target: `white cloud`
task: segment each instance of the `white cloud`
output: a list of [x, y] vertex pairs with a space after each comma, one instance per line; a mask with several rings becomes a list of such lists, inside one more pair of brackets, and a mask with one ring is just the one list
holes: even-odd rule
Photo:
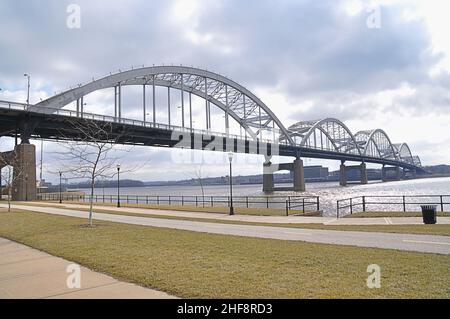
[[353, 16], [357, 15], [363, 12], [365, 8], [365, 7], [362, 1], [358, 0], [346, 0], [348, 1], [344, 1], [342, 8], [348, 15]]

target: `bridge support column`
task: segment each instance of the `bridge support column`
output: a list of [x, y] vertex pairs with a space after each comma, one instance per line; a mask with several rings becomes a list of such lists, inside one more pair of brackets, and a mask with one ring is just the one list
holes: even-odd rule
[[274, 178], [272, 164], [269, 160], [263, 164], [263, 192], [273, 192], [274, 190]]
[[347, 169], [344, 163], [341, 163], [340, 168], [340, 186], [347, 186]]
[[367, 184], [368, 182], [368, 178], [366, 165], [367, 164], [363, 163], [360, 165], [361, 183], [362, 184]]
[[387, 173], [384, 164], [381, 171], [381, 174], [382, 182], [386, 182], [387, 180], [387, 176], [386, 172]]
[[15, 146], [15, 160], [13, 164], [13, 179], [12, 200], [17, 201], [29, 201], [36, 200], [36, 195], [37, 191], [36, 186], [36, 155], [35, 146], [31, 144], [23, 143]]
[[299, 158], [297, 158], [293, 163], [293, 176], [294, 174], [293, 183], [294, 191], [299, 192], [304, 192], [306, 189], [305, 181], [304, 168], [303, 161]]
[[[387, 167], [383, 166], [382, 171], [382, 180], [383, 182], [392, 181], [397, 181], [401, 180], [402, 176], [401, 171], [399, 167]], [[389, 177], [389, 172], [393, 172], [392, 171], [394, 172], [393, 177]]]
[[403, 178], [406, 179], [415, 179], [417, 176], [417, 171], [414, 169], [403, 169]]
[[[298, 157], [293, 163], [282, 163], [274, 165], [269, 161], [266, 156], [266, 162], [264, 163], [263, 186], [263, 192], [285, 191], [289, 191], [302, 192], [306, 190], [304, 171], [303, 161]], [[290, 171], [293, 177], [293, 187], [275, 187], [274, 182], [274, 172], [282, 170], [286, 170]]]
[[360, 174], [359, 173], [360, 184], [367, 184], [368, 182], [367, 170], [365, 162], [359, 165], [350, 166], [346, 166], [342, 161], [340, 168], [340, 186], [347, 186], [348, 184], [348, 172], [352, 170], [359, 170]]

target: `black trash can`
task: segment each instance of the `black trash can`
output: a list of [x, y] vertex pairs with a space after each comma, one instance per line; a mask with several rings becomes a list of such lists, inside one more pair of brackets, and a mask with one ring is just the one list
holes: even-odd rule
[[424, 224], [436, 224], [437, 221], [436, 216], [436, 210], [437, 206], [435, 205], [423, 205], [422, 207], [421, 205], [423, 220]]

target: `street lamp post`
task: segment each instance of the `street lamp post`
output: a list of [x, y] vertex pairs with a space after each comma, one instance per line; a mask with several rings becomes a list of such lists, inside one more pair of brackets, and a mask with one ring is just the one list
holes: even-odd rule
[[27, 77], [27, 102], [26, 100], [27, 104], [27, 107], [29, 107], [30, 100], [29, 102], [30, 96], [30, 75], [26, 73], [25, 72], [24, 76]]
[[25, 174], [25, 201], [28, 201], [28, 174]]
[[120, 200], [120, 172], [121, 166], [119, 163], [117, 166], [117, 174], [118, 178], [117, 183], [117, 193], [118, 197], [117, 202], [117, 207], [119, 208], [121, 207]]
[[60, 170], [59, 175], [60, 179], [59, 186], [59, 202], [61, 205], [62, 201], [62, 173]]
[[230, 210], [229, 215], [234, 215], [233, 198], [233, 192], [232, 175], [232, 168], [233, 152], [229, 152], [228, 156], [229, 160], [230, 178], [229, 177], [230, 183]]

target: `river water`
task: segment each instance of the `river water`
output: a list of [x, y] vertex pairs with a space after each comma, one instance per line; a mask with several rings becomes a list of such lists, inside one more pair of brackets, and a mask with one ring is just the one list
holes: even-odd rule
[[[287, 192], [276, 192], [271, 195], [278, 196], [311, 195], [320, 197], [320, 207], [323, 212], [324, 216], [336, 216], [336, 204], [337, 200], [346, 199], [351, 197], [368, 196], [394, 196], [435, 195], [450, 195], [450, 177], [443, 178], [435, 178], [408, 180], [383, 183], [375, 181], [365, 185], [352, 185], [345, 187], [340, 187], [337, 182], [315, 183], [307, 183], [306, 187], [307, 191], [303, 193]], [[162, 196], [201, 196], [201, 190], [199, 186], [154, 186], [150, 187], [139, 187], [121, 188], [121, 195]], [[262, 191], [262, 185], [234, 185], [233, 190], [235, 196], [259, 196], [266, 195]], [[229, 195], [229, 186], [223, 185], [217, 186], [204, 186], [205, 196], [225, 196]], [[388, 206], [384, 205], [370, 204], [370, 210], [395, 210], [400, 211], [403, 209], [401, 204], [392, 205]], [[98, 188], [95, 192], [96, 195], [117, 195], [117, 190], [113, 188]], [[425, 203], [438, 201], [438, 198], [424, 198], [416, 200]], [[407, 207], [408, 211], [419, 210], [419, 205], [412, 204]], [[443, 206], [446, 211], [450, 211], [450, 203]], [[443, 201], [450, 202], [450, 197], [446, 197]], [[409, 202], [415, 202], [415, 199], [409, 198]], [[81, 190], [88, 193], [88, 190]], [[286, 185], [276, 185], [279, 186], [288, 186]]]

